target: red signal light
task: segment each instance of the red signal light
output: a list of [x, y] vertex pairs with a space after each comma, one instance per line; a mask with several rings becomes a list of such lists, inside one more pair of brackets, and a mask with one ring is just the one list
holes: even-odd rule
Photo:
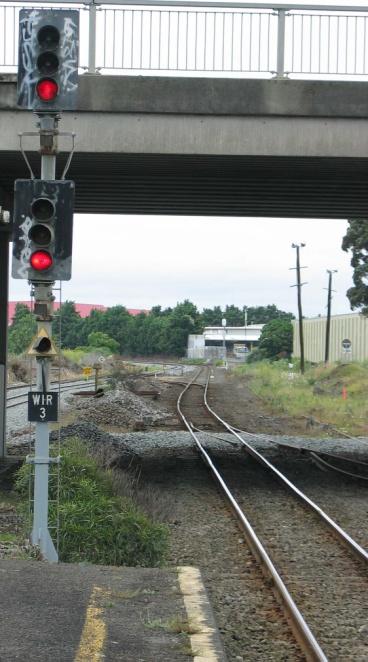
[[50, 254], [47, 251], [39, 250], [33, 253], [30, 258], [30, 263], [32, 268], [37, 271], [44, 271], [50, 268], [53, 264], [53, 260]]
[[55, 80], [50, 78], [43, 78], [37, 83], [36, 87], [36, 91], [38, 96], [42, 101], [47, 102], [53, 101], [59, 92], [59, 88]]

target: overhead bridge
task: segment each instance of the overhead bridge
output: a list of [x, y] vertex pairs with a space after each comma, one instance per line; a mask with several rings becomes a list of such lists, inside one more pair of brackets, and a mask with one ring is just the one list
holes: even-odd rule
[[[365, 82], [203, 78], [148, 76], [118, 76], [80, 75], [79, 107], [76, 112], [63, 113], [60, 130], [76, 132], [78, 145], [67, 177], [76, 180], [76, 212], [83, 213], [162, 214], [339, 218], [368, 217], [368, 89]], [[0, 74], [0, 202], [11, 208], [14, 179], [30, 177], [20, 150], [18, 132], [35, 131], [35, 118], [30, 111], [22, 111], [16, 108], [16, 79], [14, 74]], [[31, 166], [39, 177], [38, 139], [25, 137], [24, 142]], [[59, 177], [67, 157], [68, 140], [60, 136]]]

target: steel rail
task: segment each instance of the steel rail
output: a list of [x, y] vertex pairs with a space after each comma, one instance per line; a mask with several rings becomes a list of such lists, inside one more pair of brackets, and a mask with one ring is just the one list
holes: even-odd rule
[[[272, 443], [278, 446], [287, 448], [305, 453], [311, 456], [316, 465], [323, 471], [327, 466], [327, 468], [355, 479], [360, 479], [368, 481], [368, 476], [347, 471], [332, 464], [324, 460], [322, 456], [326, 456], [330, 458], [341, 460], [366, 467], [368, 467], [368, 463], [338, 455], [331, 453], [318, 453], [305, 447], [298, 447], [283, 443], [278, 442], [270, 439], [266, 439], [267, 443]], [[234, 446], [239, 446], [238, 441], [232, 441], [214, 433], [203, 430], [193, 425], [192, 426], [195, 431], [196, 431]], [[237, 428], [232, 428], [242, 434], [246, 434], [255, 438], [264, 439], [258, 435], [251, 433], [245, 432]]]
[[[328, 424], [325, 424], [330, 428], [328, 429], [334, 431], [332, 432], [337, 432], [338, 434], [343, 436], [352, 440], [358, 441], [361, 443], [366, 444], [368, 443], [368, 439], [351, 435], [350, 434], [336, 428], [332, 427]], [[324, 423], [313, 417], [313, 420], [319, 425], [325, 425]], [[302, 418], [309, 420], [311, 418], [302, 414]]]
[[[310, 448], [304, 447], [299, 447], [283, 442], [278, 441], [270, 438], [266, 436], [262, 436], [258, 434], [245, 431], [235, 427], [231, 426], [233, 430], [240, 433], [252, 438], [261, 440], [282, 447], [288, 448], [293, 450], [305, 452], [317, 456], [326, 456], [330, 458], [341, 460], [354, 464], [363, 466], [368, 467], [368, 463], [361, 460], [349, 458], [332, 452], [326, 451], [317, 451]], [[356, 438], [357, 442], [360, 439]]]
[[195, 431], [208, 436], [224, 442], [237, 448], [239, 447], [239, 444], [235, 441], [230, 440], [223, 437], [219, 435], [214, 432], [206, 431], [207, 430], [202, 430], [194, 425], [192, 423], [191, 425], [192, 429]]
[[[309, 455], [318, 467], [319, 469], [324, 470], [327, 468], [338, 473], [341, 473], [353, 478], [368, 481], [368, 476], [347, 471], [332, 464], [324, 460], [322, 456], [326, 456], [330, 458], [341, 460], [366, 467], [368, 467], [368, 463], [331, 453], [318, 453], [305, 447], [298, 447], [268, 439], [265, 440], [270, 443], [293, 450], [300, 451]], [[193, 429], [214, 439], [217, 439], [231, 445], [239, 447], [238, 442], [227, 439], [213, 432], [209, 432], [192, 425]], [[233, 427], [233, 429], [243, 434], [249, 435], [254, 438], [258, 438], [264, 440], [264, 438], [259, 435], [243, 431], [237, 428]]]
[[[28, 392], [32, 392], [32, 390], [28, 390], [28, 391], [13, 395], [10, 396], [5, 399], [7, 403], [17, 399], [24, 398], [25, 395], [28, 395]], [[79, 382], [74, 385], [68, 384], [61, 386], [60, 391], [66, 391], [73, 388], [77, 387], [84, 388], [86, 384], [82, 382]], [[54, 389], [53, 393], [54, 392], [59, 392], [59, 389]], [[89, 386], [91, 386], [91, 383], [88, 383]]]
[[289, 444], [281, 442], [259, 435], [241, 430], [232, 426], [235, 431], [245, 435], [254, 439], [259, 439], [278, 446], [279, 447], [298, 451], [309, 455], [320, 470], [328, 469], [348, 476], [352, 478], [361, 480], [368, 481], [368, 476], [345, 470], [323, 459], [323, 457], [331, 458], [344, 461], [344, 462], [356, 465], [360, 465], [364, 467], [368, 467], [368, 463], [358, 460], [339, 455], [335, 453], [325, 452], [318, 452], [306, 447], [299, 447]]
[[209, 380], [208, 375], [206, 386], [204, 390], [204, 402], [209, 412], [232, 434], [239, 440], [246, 451], [250, 455], [267, 469], [272, 472], [274, 476], [298, 498], [321, 518], [338, 538], [339, 540], [344, 542], [348, 547], [357, 556], [360, 561], [368, 562], [368, 552], [363, 548], [353, 539], [331, 518], [313, 501], [298, 488], [280, 471], [260, 453], [249, 444], [224, 420], [210, 407], [207, 400], [207, 396]]
[[329, 662], [327, 658], [314, 636], [286, 587], [267, 552], [235, 499], [195, 433], [192, 426], [185, 417], [181, 409], [181, 400], [186, 392], [201, 373], [203, 369], [202, 367], [189, 382], [179, 396], [177, 402], [177, 410], [184, 423], [194, 440], [203, 458], [225, 494], [239, 520], [248, 545], [261, 567], [267, 579], [271, 578], [273, 591], [277, 599], [283, 606], [289, 623], [296, 639], [309, 660], [321, 662]]
[[[6, 405], [7, 409], [23, 405], [28, 403], [28, 397], [26, 400], [22, 400], [22, 401], [9, 404]], [[69, 390], [71, 390], [76, 387], [74, 386], [67, 386], [63, 388], [62, 387], [61, 391], [66, 392]], [[20, 398], [24, 397], [25, 394], [20, 394], [17, 396], [13, 396], [7, 400], [11, 400]], [[85, 384], [85, 387], [91, 386], [90, 382], [89, 384]], [[81, 383], [80, 387], [81, 389], [83, 385]], [[54, 391], [57, 392], [59, 391]]]
[[[29, 388], [29, 384], [18, 384], [14, 385], [11, 385], [7, 387], [7, 391], [20, 389], [25, 388]], [[72, 380], [62, 380], [60, 383], [63, 384], [79, 383], [83, 381], [85, 381], [79, 378], [78, 379]], [[53, 380], [52, 379], [51, 384], [59, 384], [59, 381], [60, 380]]]
[[[61, 382], [61, 390], [64, 390], [69, 387], [80, 386], [87, 384], [87, 383], [92, 386], [93, 382], [87, 382], [83, 380], [77, 380], [73, 381], [69, 381]], [[19, 393], [21, 394], [10, 395], [6, 397], [7, 402], [21, 397], [25, 395], [25, 393]], [[16, 389], [29, 389], [25, 392], [27, 393], [31, 391], [28, 384], [28, 386], [20, 386]], [[60, 382], [51, 382], [51, 385], [58, 385]]]
[[[350, 477], [361, 480], [368, 481], [368, 476], [364, 476], [363, 474], [356, 474], [335, 466], [325, 460], [318, 454], [312, 451], [310, 453], [312, 460], [320, 469], [324, 470], [325, 468]], [[350, 461], [353, 462], [353, 460]]]

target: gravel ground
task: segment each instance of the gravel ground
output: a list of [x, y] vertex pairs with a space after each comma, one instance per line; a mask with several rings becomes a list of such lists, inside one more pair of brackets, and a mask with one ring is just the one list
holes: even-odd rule
[[193, 457], [179, 460], [172, 457], [171, 461], [163, 460], [159, 463], [145, 462], [141, 478], [145, 483], [159, 488], [170, 502], [172, 511], [170, 526], [172, 532], [169, 563], [199, 566], [212, 603], [228, 660], [263, 662], [267, 660], [284, 661], [296, 661], [304, 659], [292, 637], [275, 599], [245, 543], [233, 518], [211, 479], [205, 466]]
[[120, 387], [113, 391], [108, 391], [100, 398], [95, 399], [93, 407], [91, 407], [90, 399], [81, 397], [77, 398], [69, 395], [70, 403], [74, 402], [74, 406], [77, 412], [78, 418], [103, 426], [107, 425], [113, 427], [143, 429], [148, 426], [154, 426], [168, 418], [170, 418], [170, 414], [159, 408], [155, 404], [144, 399], [138, 395], [123, 387]]
[[[164, 409], [125, 388], [121, 387], [113, 391], [108, 391], [100, 398], [95, 398], [79, 396], [75, 396], [67, 392], [60, 394], [59, 408], [61, 417], [71, 411], [77, 420], [83, 420], [103, 426], [115, 427], [121, 430], [128, 429], [144, 429], [150, 426], [155, 426], [171, 418], [171, 414]], [[28, 407], [26, 403], [18, 406], [7, 409], [7, 440], [13, 444], [17, 437], [29, 434], [30, 426], [27, 419], [28, 413]]]
[[[258, 450], [265, 453], [270, 458], [283, 457], [284, 453], [280, 447], [269, 441], [289, 444], [296, 448], [308, 448], [317, 452], [334, 452], [343, 454], [347, 456], [352, 455], [357, 456], [368, 462], [368, 438], [352, 440], [341, 438], [333, 438], [310, 439], [300, 436], [258, 435], [250, 443]], [[139, 454], [146, 455], [162, 450], [163, 453], [172, 451], [186, 453], [195, 446], [190, 433], [183, 431], [168, 432], [164, 431], [150, 431], [149, 433], [133, 432], [124, 433], [116, 436], [129, 446], [134, 446], [134, 450]], [[241, 450], [241, 444], [230, 433], [198, 433], [198, 437], [203, 444], [210, 449], [227, 451], [231, 448], [235, 450]]]
[[251, 459], [245, 458], [241, 462], [238, 457], [231, 463], [228, 458], [218, 460], [219, 469], [236, 498], [245, 511], [260, 538], [264, 543], [296, 602], [329, 659], [338, 661], [351, 660], [362, 662], [368, 658], [368, 642], [366, 626], [367, 609], [365, 597], [368, 589], [368, 578], [366, 565], [357, 561], [335, 538], [313, 513], [306, 509]]
[[[167, 491], [176, 513], [176, 523], [173, 527], [171, 558], [173, 562], [193, 563], [200, 566], [210, 593], [229, 659], [260, 660], [295, 660], [299, 654], [289, 647], [288, 635], [280, 628], [280, 641], [270, 627], [275, 621], [275, 608], [269, 605], [263, 610], [261, 606], [267, 603], [264, 591], [260, 587], [264, 580], [246, 574], [248, 563], [241, 537], [230, 516], [224, 518], [224, 506], [216, 506], [208, 483], [208, 475], [204, 468], [200, 477], [190, 460], [192, 444], [190, 436], [185, 433], [157, 433], [149, 434], [150, 448], [142, 435], [124, 435], [124, 443], [133, 444], [136, 451], [144, 460], [144, 481], [157, 482], [161, 490]], [[328, 621], [325, 607], [313, 618], [314, 630], [323, 639], [324, 628], [318, 625], [319, 618], [330, 634], [326, 644], [333, 660], [368, 660], [365, 600], [361, 590], [368, 588], [363, 575], [355, 572], [349, 561], [327, 534], [323, 533], [323, 548], [328, 550], [313, 557], [312, 573], [320, 555], [326, 566], [320, 566], [321, 585], [327, 586], [327, 570], [332, 565], [342, 581], [328, 594], [331, 604], [344, 594], [348, 605], [330, 613]], [[321, 506], [363, 546], [368, 546], [366, 486], [336, 474], [322, 472], [305, 456], [270, 445], [264, 437], [253, 443], [268, 456], [291, 479]], [[263, 471], [250, 458], [239, 476], [239, 482], [249, 484], [246, 512], [253, 496], [257, 505], [262, 504], [261, 517], [255, 518], [256, 507], [253, 503], [251, 522], [260, 525], [265, 521], [275, 540], [277, 530], [286, 531], [285, 525], [291, 518], [294, 508], [288, 496], [276, 485], [270, 489]], [[285, 570], [285, 574], [298, 605], [307, 611], [311, 591], [301, 577], [297, 582]], [[328, 440], [328, 447], [330, 451], [367, 455], [366, 444], [344, 439]], [[292, 539], [300, 558], [309, 556], [313, 543], [305, 539], [305, 529], [299, 530], [294, 527]], [[223, 469], [225, 456], [229, 458], [229, 445], [219, 441], [209, 441], [208, 435], [201, 434], [201, 440], [214, 452]], [[232, 447], [233, 469], [242, 463], [243, 453]], [[311, 440], [310, 447], [326, 450], [326, 440]], [[294, 437], [290, 439], [295, 447], [305, 446], [306, 439]], [[290, 532], [288, 528], [283, 544], [286, 552], [290, 550]], [[279, 493], [278, 508], [273, 507], [276, 493]], [[190, 472], [185, 466], [185, 462], [191, 464]], [[274, 553], [274, 540], [269, 548]], [[167, 459], [171, 455], [171, 463], [167, 466]]]

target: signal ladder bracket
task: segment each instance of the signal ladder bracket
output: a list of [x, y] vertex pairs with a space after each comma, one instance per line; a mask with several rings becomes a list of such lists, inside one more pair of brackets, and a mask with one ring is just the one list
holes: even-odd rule
[[25, 459], [26, 464], [48, 464], [46, 465], [53, 464], [61, 464], [61, 456], [49, 457], [44, 457], [27, 455]]
[[61, 176], [61, 180], [64, 180], [67, 173], [68, 172], [75, 149], [75, 140], [76, 134], [73, 132], [60, 132], [56, 129], [48, 130], [41, 129], [40, 131], [34, 132], [22, 132], [18, 133], [19, 138], [20, 142], [20, 150], [23, 157], [30, 173], [31, 180], [36, 179], [36, 178], [29, 161], [27, 155], [23, 146], [23, 137], [38, 136], [42, 139], [43, 136], [47, 137], [51, 135], [54, 136], [69, 136], [72, 140], [72, 146], [63, 171]]

